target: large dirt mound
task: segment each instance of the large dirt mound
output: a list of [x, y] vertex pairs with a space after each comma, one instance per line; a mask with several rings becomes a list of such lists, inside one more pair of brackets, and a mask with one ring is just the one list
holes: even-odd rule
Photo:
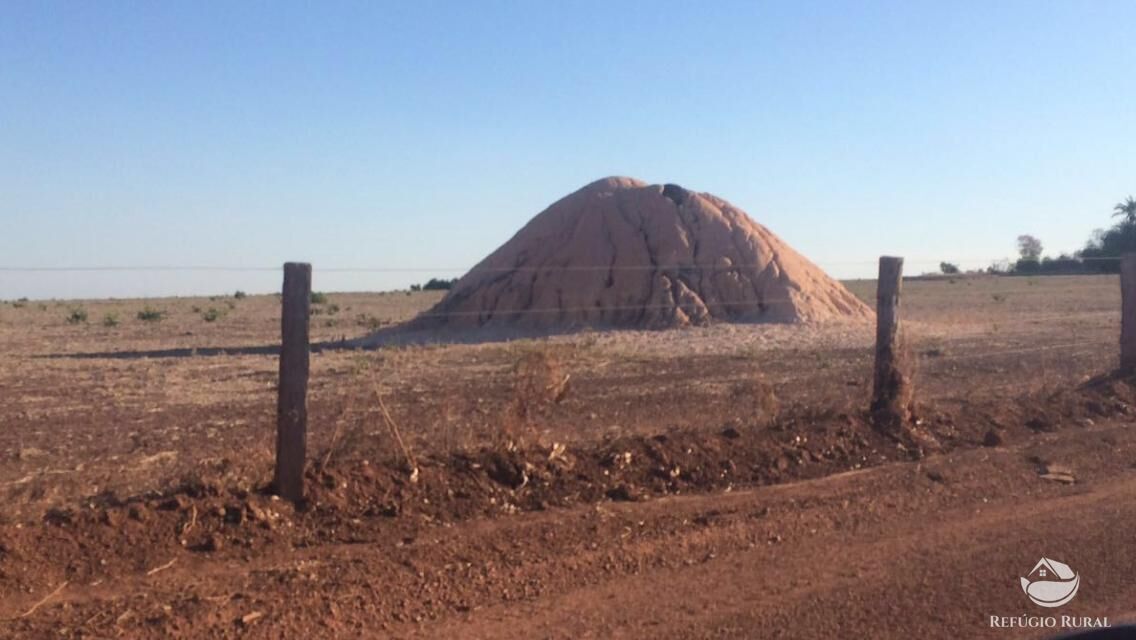
[[691, 192], [676, 185], [650, 185], [632, 178], [610, 177], [590, 184], [560, 200], [535, 217], [514, 236], [465, 275], [441, 302], [412, 322], [410, 329], [444, 328], [509, 327], [538, 330], [592, 327], [657, 328], [706, 324], [714, 320], [752, 322], [798, 322], [869, 317], [872, 311], [841, 285], [739, 209], [712, 194]]

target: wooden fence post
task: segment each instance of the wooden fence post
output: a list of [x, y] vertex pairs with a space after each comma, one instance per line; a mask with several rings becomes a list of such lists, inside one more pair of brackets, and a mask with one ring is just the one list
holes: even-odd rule
[[910, 418], [911, 382], [905, 370], [905, 364], [899, 341], [899, 302], [901, 290], [903, 257], [885, 257], [879, 258], [879, 272], [877, 290], [877, 327], [873, 392], [871, 410], [878, 426], [898, 427]]
[[277, 421], [276, 463], [273, 487], [277, 494], [294, 502], [303, 499], [303, 477], [306, 455], [307, 408], [306, 396], [309, 373], [309, 319], [311, 288], [311, 265], [306, 263], [285, 263], [284, 268], [281, 326], [282, 336], [279, 364], [278, 410]]
[[1120, 346], [1120, 365], [1122, 370], [1136, 370], [1136, 253], [1128, 253], [1121, 256], [1120, 267], [1120, 284], [1121, 290], [1122, 312]]

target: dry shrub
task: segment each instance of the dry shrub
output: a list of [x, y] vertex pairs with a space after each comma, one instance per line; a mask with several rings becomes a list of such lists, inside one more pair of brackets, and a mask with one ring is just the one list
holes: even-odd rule
[[368, 385], [370, 380], [360, 375], [359, 382], [355, 382], [341, 393], [341, 404], [330, 422], [334, 425], [325, 448], [317, 454], [321, 470], [326, 469], [332, 460], [366, 455], [379, 460], [385, 460], [394, 456], [393, 442], [388, 448], [382, 441], [376, 442], [368, 431], [367, 426], [372, 413], [377, 413], [377, 407], [371, 408], [375, 404], [373, 394]]
[[402, 350], [386, 350], [377, 354], [361, 354], [353, 360], [350, 374], [350, 383], [340, 390], [337, 409], [329, 421], [326, 415], [323, 420], [334, 425], [325, 447], [317, 455], [320, 469], [325, 468], [335, 459], [356, 458], [363, 457], [385, 463], [395, 463], [404, 467], [408, 473], [413, 473], [417, 467], [416, 459], [408, 444], [404, 441], [399, 418], [393, 415], [388, 403], [390, 389], [399, 378], [399, 364], [405, 364], [407, 354]]
[[733, 404], [744, 412], [743, 419], [750, 420], [760, 426], [768, 426], [776, 421], [780, 412], [780, 402], [772, 386], [759, 375], [737, 382], [735, 382], [731, 390]]
[[521, 355], [513, 366], [513, 388], [512, 399], [506, 410], [501, 431], [497, 434], [500, 441], [495, 444], [510, 448], [524, 444], [526, 440], [535, 440], [535, 421], [548, 412], [550, 407], [561, 402], [568, 393], [570, 376], [564, 373], [560, 357], [551, 349], [543, 345]]
[[442, 451], [448, 453], [461, 451], [468, 448], [470, 439], [470, 433], [462, 423], [459, 410], [448, 402], [442, 408], [442, 414], [438, 426], [438, 443]]

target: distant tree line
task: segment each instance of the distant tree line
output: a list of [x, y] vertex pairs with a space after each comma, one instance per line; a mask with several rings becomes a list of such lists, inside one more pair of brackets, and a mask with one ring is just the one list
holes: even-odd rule
[[1093, 273], [1092, 269], [1100, 265], [1095, 261], [1088, 263], [1080, 258], [1080, 251], [1073, 255], [1063, 254], [1056, 257], [1043, 256], [1043, 246], [1041, 241], [1032, 235], [1022, 235], [1018, 237], [1019, 259], [1008, 267], [1007, 272], [1016, 275], [1061, 275]]
[[446, 279], [432, 278], [424, 284], [413, 284], [409, 287], [411, 291], [424, 291], [445, 290], [449, 290], [457, 283], [457, 278], [451, 279]]
[[[1063, 254], [1056, 257], [1043, 256], [1043, 247], [1041, 241], [1032, 235], [1023, 235], [1018, 237], [1019, 258], [1014, 262], [1005, 261], [991, 265], [987, 272], [1015, 275], [1065, 275], [1103, 273], [1115, 273], [1119, 271], [1119, 258], [1123, 253], [1136, 252], [1136, 199], [1130, 196], [1126, 200], [1114, 206], [1113, 217], [1119, 219], [1111, 228], [1095, 230], [1083, 249], [1070, 254]], [[944, 262], [943, 267], [954, 266]]]
[[1121, 218], [1114, 226], [1106, 230], [1097, 229], [1084, 248], [1078, 253], [1078, 257], [1090, 259], [1087, 264], [1096, 272], [1109, 272], [1114, 273], [1119, 271], [1119, 260], [1091, 260], [1103, 258], [1119, 258], [1123, 253], [1136, 252], [1136, 199], [1130, 196], [1125, 201], [1117, 204], [1114, 208], [1113, 217]]

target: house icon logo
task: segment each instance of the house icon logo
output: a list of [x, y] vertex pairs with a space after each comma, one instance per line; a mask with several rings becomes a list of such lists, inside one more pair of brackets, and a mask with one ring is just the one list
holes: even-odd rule
[[1080, 576], [1067, 565], [1058, 561], [1042, 557], [1026, 577], [1020, 578], [1022, 589], [1032, 602], [1039, 606], [1049, 608], [1059, 607], [1068, 603], [1074, 598], [1078, 590], [1080, 582]]

